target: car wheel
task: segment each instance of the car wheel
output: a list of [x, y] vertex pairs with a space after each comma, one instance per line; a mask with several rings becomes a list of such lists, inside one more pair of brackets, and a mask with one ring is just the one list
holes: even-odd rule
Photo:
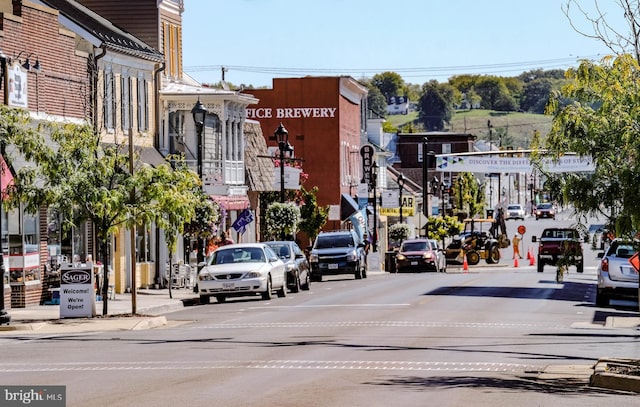
[[308, 272], [304, 274], [306, 275], [304, 283], [302, 283], [300, 287], [301, 287], [302, 290], [307, 291], [310, 289], [310, 277]]
[[296, 293], [300, 291], [300, 279], [298, 274], [296, 274], [293, 278], [294, 282], [290, 285], [290, 289], [292, 293]]
[[360, 265], [356, 266], [356, 267], [354, 275], [355, 279], [362, 279], [362, 271]]
[[[287, 290], [286, 281], [285, 281], [280, 289], [278, 289], [277, 293], [277, 297], [282, 298], [286, 297], [287, 293]], [[299, 285], [299, 280], [298, 283]]]
[[217, 302], [220, 303], [225, 303], [226, 301], [226, 296], [224, 295], [217, 295], [216, 298]]
[[267, 279], [267, 283], [266, 290], [260, 294], [263, 300], [270, 300], [272, 297], [272, 285], [270, 277], [268, 277]]
[[210, 297], [205, 295], [200, 295], [199, 300], [200, 298], [200, 304], [209, 304], [210, 302]]
[[544, 272], [543, 271], [544, 265], [540, 260], [538, 257], [538, 259], [537, 272], [540, 273]]

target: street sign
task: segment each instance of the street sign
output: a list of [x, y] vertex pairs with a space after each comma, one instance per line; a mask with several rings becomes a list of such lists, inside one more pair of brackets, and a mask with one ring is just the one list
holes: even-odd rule
[[639, 252], [636, 252], [628, 261], [634, 268], [636, 272], [640, 272], [640, 265]]
[[519, 234], [524, 235], [526, 232], [526, 227], [524, 225], [520, 225], [517, 230]]

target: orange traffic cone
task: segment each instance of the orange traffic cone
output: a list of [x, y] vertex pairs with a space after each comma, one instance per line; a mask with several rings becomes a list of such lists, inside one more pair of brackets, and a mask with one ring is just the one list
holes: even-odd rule
[[531, 260], [531, 250], [532, 249], [528, 248], [527, 256], [527, 260]]
[[463, 265], [463, 270], [466, 274], [467, 273], [469, 269], [467, 260], [466, 256], [464, 256]]
[[530, 248], [530, 252], [529, 265], [532, 266], [535, 264], [535, 258], [532, 250]]
[[519, 264], [518, 257], [514, 257], [514, 268], [518, 268], [519, 266]]

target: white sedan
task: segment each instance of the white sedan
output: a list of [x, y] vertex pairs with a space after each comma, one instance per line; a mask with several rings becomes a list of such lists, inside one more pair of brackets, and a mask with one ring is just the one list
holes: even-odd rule
[[201, 303], [205, 304], [209, 303], [211, 297], [216, 297], [218, 302], [225, 302], [227, 297], [240, 296], [261, 295], [262, 299], [268, 300], [272, 298], [272, 292], [276, 289], [278, 297], [286, 297], [286, 271], [284, 263], [270, 247], [262, 243], [248, 243], [244, 244], [233, 244], [220, 247], [210, 256], [207, 263], [198, 274], [198, 291]]

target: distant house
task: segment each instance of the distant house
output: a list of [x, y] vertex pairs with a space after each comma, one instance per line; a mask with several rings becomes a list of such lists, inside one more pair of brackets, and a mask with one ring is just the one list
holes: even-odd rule
[[392, 96], [388, 98], [387, 105], [387, 113], [391, 115], [402, 114], [406, 115], [409, 111], [409, 101], [407, 96]]

